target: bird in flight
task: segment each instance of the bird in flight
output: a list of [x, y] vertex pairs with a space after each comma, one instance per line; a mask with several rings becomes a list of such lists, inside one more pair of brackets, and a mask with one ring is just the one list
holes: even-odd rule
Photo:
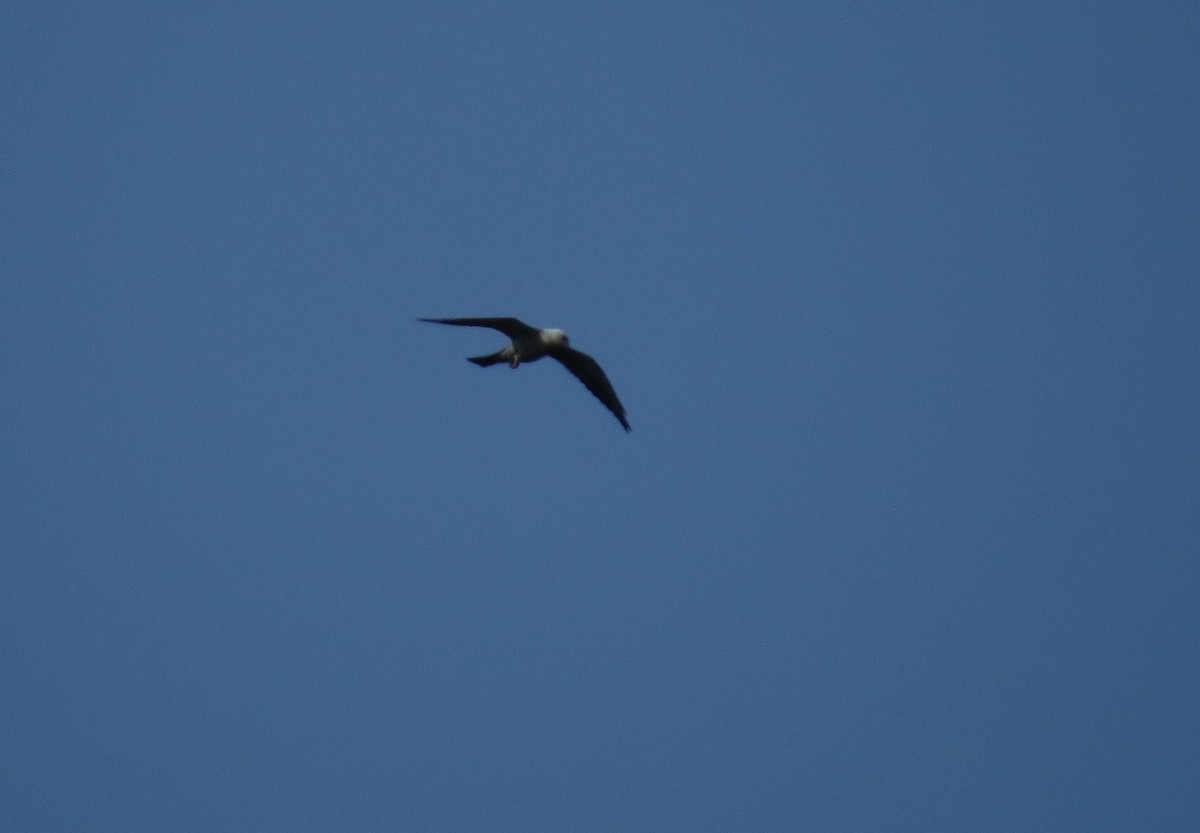
[[598, 363], [590, 356], [570, 347], [567, 334], [559, 329], [539, 329], [528, 325], [513, 317], [486, 317], [482, 318], [421, 318], [420, 321], [458, 326], [487, 327], [496, 330], [511, 338], [511, 344], [492, 354], [467, 359], [483, 368], [506, 361], [514, 370], [522, 363], [532, 362], [548, 355], [560, 362], [570, 372], [603, 404], [611, 411], [627, 432], [631, 430], [625, 410], [608, 378]]

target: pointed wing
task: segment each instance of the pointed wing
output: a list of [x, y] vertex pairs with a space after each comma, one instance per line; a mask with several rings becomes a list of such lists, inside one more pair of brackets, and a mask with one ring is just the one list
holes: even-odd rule
[[538, 333], [537, 329], [530, 326], [513, 317], [484, 317], [480, 318], [423, 318], [417, 319], [424, 322], [436, 323], [459, 326], [468, 326], [492, 328], [499, 331], [512, 339]]
[[568, 347], [558, 347], [548, 353], [562, 364], [587, 387], [590, 392], [614, 414], [627, 433], [631, 429], [625, 415], [625, 410], [608, 378], [598, 363], [588, 355]]

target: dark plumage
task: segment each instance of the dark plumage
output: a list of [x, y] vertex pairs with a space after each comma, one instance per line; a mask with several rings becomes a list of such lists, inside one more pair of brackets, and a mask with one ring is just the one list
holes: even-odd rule
[[557, 329], [539, 329], [530, 326], [513, 317], [486, 317], [482, 318], [420, 318], [425, 322], [461, 326], [485, 327], [497, 330], [510, 338], [513, 343], [492, 354], [467, 359], [483, 368], [506, 361], [515, 370], [521, 363], [535, 361], [547, 355], [557, 360], [582, 382], [589, 391], [612, 412], [627, 432], [631, 430], [625, 415], [625, 410], [608, 378], [600, 366], [591, 356], [571, 348], [566, 333]]

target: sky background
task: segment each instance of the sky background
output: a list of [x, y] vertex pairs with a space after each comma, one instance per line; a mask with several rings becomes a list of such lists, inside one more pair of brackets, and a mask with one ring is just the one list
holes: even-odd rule
[[[0, 828], [15, 831], [964, 831], [1192, 831], [1200, 814], [1200, 386], [1200, 8], [1194, 3], [643, 3], [15, 3], [0, 26], [0, 664]], [[463, 360], [503, 345], [499, 333], [417, 324], [417, 316], [512, 315], [562, 329], [605, 366], [629, 412], [631, 435], [554, 362], [482, 371]]]

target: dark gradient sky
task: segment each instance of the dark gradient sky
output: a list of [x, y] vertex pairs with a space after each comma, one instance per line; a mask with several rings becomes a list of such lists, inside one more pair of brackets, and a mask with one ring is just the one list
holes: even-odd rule
[[[1200, 812], [1200, 440], [1200, 59], [1200, 12], [1194, 3], [657, 5], [319, 3], [37, 3], [9, 7], [0, 31], [0, 382], [0, 829], [16, 831], [1192, 831]], [[564, 330], [605, 365], [629, 411], [631, 435], [554, 363], [479, 371], [463, 358], [498, 348], [498, 334], [417, 324], [416, 316], [509, 315]]]

